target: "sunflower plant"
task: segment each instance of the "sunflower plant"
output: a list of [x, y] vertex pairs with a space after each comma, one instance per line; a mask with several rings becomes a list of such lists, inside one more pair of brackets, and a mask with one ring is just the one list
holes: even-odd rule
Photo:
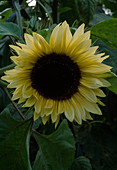
[[[104, 21], [95, 21], [96, 16], [96, 12], [95, 8], [101, 6], [97, 2], [93, 2], [87, 0], [85, 5], [79, 0], [73, 4], [69, 4], [66, 8], [66, 1], [36, 1], [36, 5], [32, 7], [25, 1], [16, 1], [11, 2], [7, 1], [0, 1], [1, 18], [0, 29], [0, 48], [1, 52], [0, 73], [0, 102], [1, 106], [0, 123], [0, 164], [1, 170], [64, 170], [86, 170], [97, 170], [111, 167], [112, 170], [117, 169], [116, 159], [115, 155], [117, 151], [116, 146], [117, 139], [116, 132], [116, 117], [115, 113], [117, 88], [117, 79], [116, 75], [117, 67], [117, 61], [116, 57], [117, 51], [116, 33], [117, 19], [110, 17], [104, 13], [99, 14], [105, 16]], [[89, 8], [88, 3], [92, 8], [92, 14], [89, 10], [90, 17], [87, 17], [86, 12]], [[67, 13], [71, 16], [71, 21], [68, 16]], [[107, 158], [110, 163], [107, 163]]]

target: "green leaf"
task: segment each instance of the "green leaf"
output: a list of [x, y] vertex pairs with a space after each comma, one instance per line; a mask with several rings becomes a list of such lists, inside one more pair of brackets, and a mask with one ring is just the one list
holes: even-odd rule
[[7, 65], [6, 67], [0, 68], [0, 76], [3, 76], [5, 71], [8, 70], [13, 69], [15, 66], [14, 62], [13, 64]]
[[78, 5], [78, 1], [76, 0], [70, 1], [72, 0], [66, 0], [62, 1], [64, 0], [59, 0], [59, 9], [61, 9], [65, 7], [70, 8], [72, 9], [63, 13], [59, 13], [59, 22], [63, 22], [65, 19], [71, 26], [75, 20], [80, 20], [79, 13]]
[[3, 5], [7, 4], [9, 2], [7, 1], [0, 1], [0, 6]]
[[8, 23], [0, 23], [0, 35], [9, 35], [15, 37], [15, 38], [20, 39], [21, 35], [20, 30], [18, 26], [18, 25], [15, 24], [10, 22], [6, 22]]
[[[76, 132], [78, 144], [80, 144], [82, 147], [82, 151], [85, 155], [86, 157], [90, 159], [92, 166], [93, 169], [96, 170], [113, 170], [117, 169], [117, 139], [116, 130], [115, 133], [112, 129], [112, 124], [110, 128], [109, 125], [103, 124], [105, 123], [96, 123], [96, 121], [90, 123], [86, 123], [83, 125], [78, 129], [77, 130], [77, 134]], [[109, 122], [107, 123], [109, 124]]]
[[87, 24], [88, 24], [91, 19], [92, 19], [95, 12], [97, 2], [95, 1], [97, 0], [78, 0], [78, 4], [80, 13], [80, 15], [83, 21]]
[[113, 72], [112, 77], [105, 78], [111, 83], [112, 86], [111, 86], [107, 88], [113, 92], [113, 93], [117, 94], [117, 74], [116, 76]]
[[62, 7], [64, 8], [59, 8], [58, 11], [59, 14], [64, 13], [73, 9], [69, 7]]
[[10, 47], [9, 46], [10, 42], [9, 37], [4, 37], [4, 38], [0, 40], [0, 67], [3, 67], [11, 63], [10, 58]]
[[8, 109], [5, 109], [0, 115], [0, 169], [3, 170], [25, 170], [31, 170], [31, 168], [29, 160], [29, 144], [30, 132], [31, 120], [25, 121], [17, 121], [12, 118], [11, 117]]
[[2, 16], [4, 18], [0, 19], [1, 23], [2, 22], [6, 21], [11, 15], [12, 13], [12, 9], [10, 8], [5, 9], [4, 11], [0, 12], [0, 18]]
[[64, 120], [56, 131], [50, 135], [46, 136], [47, 135], [42, 135], [36, 132], [34, 132], [34, 136], [39, 146], [39, 150], [37, 154], [36, 159], [33, 166], [33, 170], [68, 170], [73, 160], [75, 148], [75, 144], [73, 134], [72, 134], [70, 129], [69, 128], [66, 120]]
[[83, 156], [79, 156], [79, 157], [75, 159], [70, 170], [92, 170], [92, 169], [89, 159]]
[[117, 18], [112, 18], [114, 19], [110, 19], [95, 25], [94, 26], [90, 28], [91, 32], [91, 33], [93, 36], [94, 40], [101, 39], [106, 45], [111, 47], [112, 48], [117, 49]]
[[89, 25], [92, 26], [104, 21], [112, 18], [111, 16], [107, 15], [104, 13], [98, 13], [93, 15], [93, 19], [90, 21]]
[[2, 88], [0, 88], [0, 113], [4, 108], [9, 102], [9, 101]]

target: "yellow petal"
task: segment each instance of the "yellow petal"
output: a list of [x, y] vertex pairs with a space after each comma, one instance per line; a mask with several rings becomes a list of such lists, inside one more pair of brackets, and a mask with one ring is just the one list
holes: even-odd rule
[[51, 114], [52, 123], [55, 123], [57, 121], [58, 113], [57, 107], [57, 103], [56, 102], [52, 113]]
[[34, 121], [36, 121], [39, 117], [41, 115], [36, 112], [34, 112]]
[[93, 119], [88, 111], [86, 111], [86, 119], [93, 120]]
[[60, 24], [56, 27], [55, 28], [52, 33], [51, 35], [50, 42], [50, 46], [52, 47], [53, 51], [53, 52], [60, 53], [64, 53], [66, 48], [70, 41], [72, 37], [71, 33], [69, 29], [69, 27], [66, 21], [64, 21], [60, 26]]
[[78, 45], [76, 43], [73, 50], [73, 48], [69, 48], [70, 52], [71, 51], [69, 55], [71, 56], [71, 58], [75, 56], [77, 54], [79, 54], [87, 50], [88, 50], [88, 49], [91, 45], [91, 40], [86, 40], [82, 42]]
[[57, 119], [55, 123], [55, 130], [60, 120], [60, 114], [59, 116], [58, 114]]
[[21, 51], [21, 48], [17, 46], [13, 45], [9, 45], [10, 47], [16, 51], [19, 56], [19, 52]]
[[31, 80], [26, 80], [22, 90], [22, 93], [24, 98], [28, 98], [32, 96], [33, 94], [33, 89], [31, 85]]
[[75, 117], [77, 119], [77, 123], [78, 121], [80, 125], [82, 123], [82, 119], [85, 120], [86, 120], [85, 110], [83, 106], [81, 104], [78, 98], [77, 99], [77, 95], [75, 94], [72, 99], [72, 101], [74, 101]]
[[83, 96], [88, 100], [94, 103], [98, 102], [97, 101], [97, 99], [95, 93], [93, 92], [94, 91], [88, 88], [83, 86], [79, 86], [78, 89], [81, 95]]
[[95, 114], [102, 115], [102, 113], [100, 109], [97, 104], [89, 102], [88, 100], [79, 94], [77, 94], [77, 98], [78, 98], [81, 104], [87, 111]]
[[65, 105], [63, 101], [59, 101], [58, 104], [58, 113], [63, 113], [65, 110]]
[[34, 105], [36, 101], [35, 97], [34, 96], [30, 96], [32, 97], [28, 98], [26, 102], [23, 106], [24, 107], [30, 107]]
[[22, 103], [26, 101], [26, 99], [21, 96], [18, 102], [18, 104]]
[[47, 101], [45, 107], [46, 108], [52, 108], [54, 103], [54, 101], [50, 99], [47, 99]]
[[[39, 51], [41, 49], [41, 52], [43, 49], [43, 53], [49, 54], [51, 51], [51, 50], [50, 46], [47, 42], [40, 34], [34, 33], [33, 32], [33, 37], [38, 40], [35, 42], [39, 41], [38, 46], [37, 44], [38, 48], [40, 48]], [[41, 48], [39, 47], [41, 46]]]
[[100, 80], [103, 84], [103, 87], [108, 87], [112, 85], [106, 80], [102, 78], [100, 78]]
[[30, 49], [34, 50], [35, 48], [33, 38], [30, 34], [25, 33], [24, 36], [26, 43], [29, 48]]
[[66, 100], [65, 102], [64, 100], [65, 106], [65, 112], [64, 113], [67, 119], [72, 122], [74, 119], [74, 110], [71, 104], [70, 105], [70, 101]]
[[41, 96], [34, 106], [35, 107], [35, 111], [38, 113], [40, 113], [42, 105], [43, 100], [43, 96], [42, 98]]
[[90, 31], [87, 32], [81, 35], [76, 39], [75, 40], [75, 41], [70, 42], [70, 43], [67, 49], [66, 48], [66, 53], [69, 57], [70, 52], [71, 54], [71, 48], [72, 50], [76, 48], [75, 47], [82, 43], [84, 41], [89, 39], [90, 37]]
[[46, 124], [49, 119], [50, 116], [44, 116], [43, 118], [42, 116], [42, 121], [44, 125]]
[[72, 41], [71, 43], [77, 39], [78, 39], [78, 37], [82, 35], [84, 32], [84, 25], [85, 27], [84, 22], [82, 25], [78, 27], [78, 28], [75, 32], [73, 36]]
[[108, 72], [110, 72], [110, 70], [112, 67], [106, 65], [101, 63], [100, 63], [93, 65], [89, 65], [88, 67], [88, 65], [82, 68], [80, 68], [82, 72], [90, 73], [101, 74]]
[[83, 77], [80, 81], [81, 84], [89, 88], [96, 89], [103, 86], [102, 80], [101, 82], [100, 79], [91, 77]]
[[10, 58], [14, 63], [18, 65], [21, 60], [21, 58], [17, 56], [11, 56]]
[[106, 96], [102, 90], [100, 89], [93, 89], [93, 90], [96, 95], [97, 96], [102, 97], [106, 97]]
[[105, 104], [101, 101], [98, 99], [97, 100], [98, 104], [99, 104], [103, 106], [105, 106]]

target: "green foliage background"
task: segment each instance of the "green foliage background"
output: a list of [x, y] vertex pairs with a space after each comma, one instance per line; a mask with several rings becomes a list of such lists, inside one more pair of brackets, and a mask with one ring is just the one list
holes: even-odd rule
[[[117, 170], [117, 76], [116, 78], [117, 70], [117, 0], [40, 0], [36, 0], [36, 6], [29, 6], [25, 0], [4, 0], [0, 2], [0, 77], [4, 75], [4, 71], [13, 68], [14, 66], [10, 59], [10, 55], [13, 55], [14, 51], [9, 48], [9, 44], [15, 44], [17, 41], [22, 42], [24, 38], [23, 35], [26, 32], [30, 34], [34, 31], [42, 35], [48, 42], [53, 28], [59, 23], [65, 20], [69, 23], [72, 33], [75, 31], [80, 24], [85, 23], [86, 27], [86, 30], [91, 30], [91, 37], [93, 45], [99, 45], [99, 52], [105, 52], [105, 55], [111, 55], [105, 62], [107, 64], [112, 66], [112, 72], [107, 79], [111, 82], [112, 86], [107, 89], [103, 87], [103, 89], [107, 96], [103, 101], [106, 105], [105, 107], [101, 107], [103, 114], [102, 116], [92, 115], [94, 119], [93, 121], [87, 121], [80, 125], [76, 124], [75, 122], [71, 123], [62, 118], [56, 130], [50, 120], [44, 127], [40, 118], [33, 123], [32, 117], [33, 115], [33, 108], [25, 109], [20, 105], [11, 101], [12, 88], [11, 90], [6, 89], [7, 83], [0, 79], [0, 156], [0, 170], [92, 170]], [[23, 115], [23, 118], [18, 114], [20, 111]]]

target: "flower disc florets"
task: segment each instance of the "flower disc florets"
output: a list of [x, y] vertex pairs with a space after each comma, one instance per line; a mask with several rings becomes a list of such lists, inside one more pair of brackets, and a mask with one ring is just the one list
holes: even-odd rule
[[58, 100], [64, 100], [69, 99], [78, 91], [78, 87], [80, 79], [80, 71], [77, 64], [72, 61], [69, 57], [63, 54], [61, 54], [51, 53], [51, 54], [43, 56], [40, 58], [38, 60], [35, 64], [33, 68], [31, 73], [32, 87], [37, 90], [39, 94], [48, 99]]

